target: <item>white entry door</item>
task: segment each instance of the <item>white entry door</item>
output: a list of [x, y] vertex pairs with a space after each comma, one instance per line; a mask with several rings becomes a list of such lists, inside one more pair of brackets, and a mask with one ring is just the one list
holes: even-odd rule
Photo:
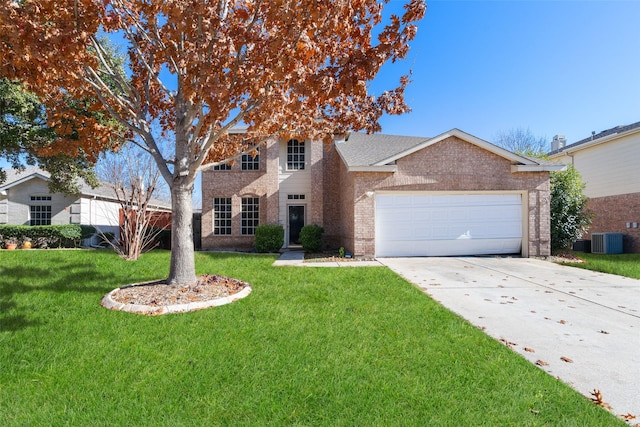
[[403, 256], [443, 256], [505, 254], [520, 254], [522, 249], [523, 219], [522, 194], [380, 194], [375, 198], [375, 232], [376, 256], [382, 257]]

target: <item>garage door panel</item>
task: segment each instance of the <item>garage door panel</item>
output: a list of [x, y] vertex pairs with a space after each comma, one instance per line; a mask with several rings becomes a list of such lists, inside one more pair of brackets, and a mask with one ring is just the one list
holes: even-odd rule
[[377, 195], [376, 200], [376, 256], [433, 256], [506, 254], [522, 252], [522, 203], [520, 194], [477, 194], [461, 195], [414, 194], [410, 195]]

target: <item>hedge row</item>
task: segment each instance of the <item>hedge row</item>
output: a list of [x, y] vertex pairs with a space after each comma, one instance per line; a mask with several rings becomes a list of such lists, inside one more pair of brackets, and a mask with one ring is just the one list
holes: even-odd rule
[[34, 247], [40, 248], [57, 247], [78, 247], [81, 241], [92, 236], [96, 233], [96, 229], [92, 226], [72, 224], [67, 224], [63, 225], [34, 226], [14, 225], [6, 225], [0, 226], [0, 244], [5, 248], [7, 241], [14, 241], [17, 243], [21, 243], [28, 239], [32, 241]]

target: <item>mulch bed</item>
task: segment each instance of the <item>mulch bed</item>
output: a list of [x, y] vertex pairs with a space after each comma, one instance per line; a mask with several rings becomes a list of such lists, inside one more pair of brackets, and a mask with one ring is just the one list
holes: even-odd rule
[[133, 304], [159, 307], [180, 304], [186, 304], [203, 301], [208, 301], [229, 296], [238, 293], [249, 284], [232, 278], [216, 275], [206, 275], [197, 276], [197, 282], [189, 285], [169, 285], [163, 280], [134, 285], [124, 286], [112, 294], [112, 299], [123, 304]]
[[327, 252], [311, 253], [305, 252], [305, 262], [344, 262], [367, 261], [373, 261], [376, 259], [373, 257], [363, 257], [353, 258], [340, 257], [337, 251], [335, 252]]

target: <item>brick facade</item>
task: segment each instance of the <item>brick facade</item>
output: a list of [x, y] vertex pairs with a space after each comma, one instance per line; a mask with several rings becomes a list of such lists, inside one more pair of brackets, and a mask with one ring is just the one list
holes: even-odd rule
[[[338, 196], [339, 201], [330, 203], [339, 208], [335, 214], [325, 211], [325, 216], [333, 222], [325, 225], [330, 242], [343, 241], [342, 245], [356, 256], [375, 255], [375, 197], [368, 197], [366, 192], [375, 191], [522, 191], [529, 196], [525, 202], [528, 209], [528, 256], [545, 256], [550, 254], [549, 172], [527, 172], [511, 173], [511, 161], [455, 137], [451, 137], [397, 160], [397, 172], [348, 172], [342, 164], [330, 167], [332, 179], [326, 181], [325, 194]], [[335, 153], [331, 157], [332, 162], [341, 161]]]
[[[582, 237], [586, 239], [591, 239], [591, 233], [614, 232], [623, 233], [623, 252], [640, 253], [640, 193], [627, 194], [594, 198], [589, 199], [587, 206], [589, 210], [593, 213], [593, 219], [587, 235]], [[637, 229], [633, 227], [634, 222], [639, 225]], [[631, 228], [627, 228], [627, 223], [630, 223]]]
[[[254, 244], [254, 235], [241, 235], [241, 201], [243, 197], [259, 197], [259, 216], [261, 224], [270, 223], [278, 223], [278, 160], [279, 150], [277, 141], [270, 141], [264, 146], [260, 147], [259, 171], [242, 171], [240, 159], [234, 163], [230, 171], [216, 171], [210, 170], [202, 173], [202, 247], [210, 249], [234, 249], [247, 250], [252, 248]], [[213, 199], [217, 197], [232, 198], [232, 235], [213, 235]]]
[[[544, 256], [550, 254], [549, 172], [511, 172], [512, 161], [458, 138], [452, 136], [397, 160], [395, 172], [350, 172], [334, 146], [330, 150], [321, 149], [322, 143], [314, 141], [309, 157], [312, 184], [307, 223], [322, 225], [325, 230], [324, 239], [327, 248], [334, 249], [343, 247], [356, 256], [370, 256], [375, 254], [375, 198], [370, 192], [382, 191], [491, 192], [520, 192], [524, 195], [523, 208], [527, 210], [528, 222], [525, 227], [526, 234], [524, 240], [529, 256]], [[261, 151], [260, 171], [241, 171], [238, 161], [230, 171], [209, 171], [203, 173], [202, 248], [231, 249], [250, 249], [255, 238], [240, 235], [241, 197], [260, 197], [260, 223], [279, 223], [279, 211], [279, 149], [283, 145], [271, 140]], [[228, 236], [213, 236], [213, 197], [232, 197], [232, 234]]]

